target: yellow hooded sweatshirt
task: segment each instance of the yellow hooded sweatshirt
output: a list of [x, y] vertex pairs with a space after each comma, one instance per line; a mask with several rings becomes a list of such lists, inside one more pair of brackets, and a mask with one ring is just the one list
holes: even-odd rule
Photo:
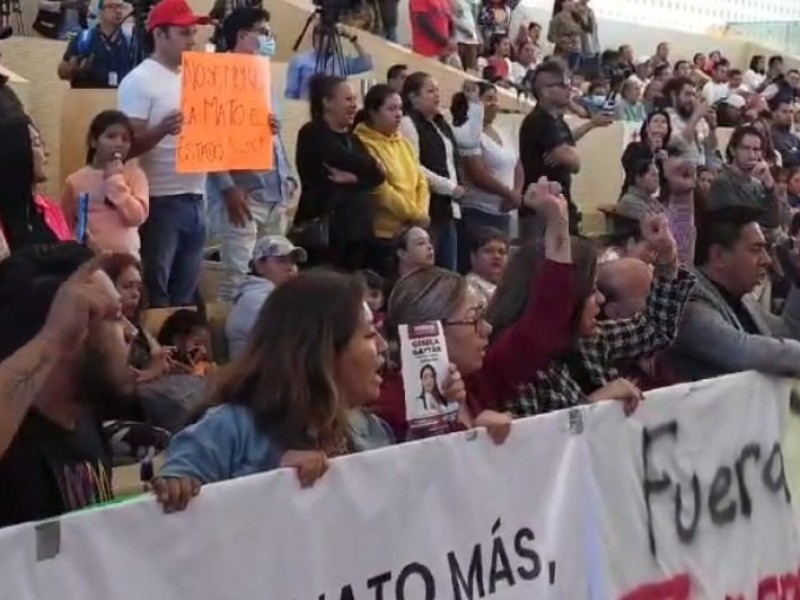
[[377, 198], [374, 225], [376, 238], [393, 238], [403, 227], [428, 221], [429, 190], [426, 178], [422, 173], [418, 159], [409, 141], [399, 133], [387, 136], [369, 127], [364, 123], [359, 123], [354, 131], [367, 148], [371, 155], [381, 164], [386, 175], [386, 181], [372, 192]]

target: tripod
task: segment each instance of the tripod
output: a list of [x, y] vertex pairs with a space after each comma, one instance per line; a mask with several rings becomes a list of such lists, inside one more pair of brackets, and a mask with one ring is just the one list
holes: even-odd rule
[[[19, 0], [0, 0], [0, 38], [4, 38], [10, 36], [13, 31], [23, 35], [26, 33], [23, 15]], [[12, 26], [12, 14], [15, 16], [16, 26]]]
[[312, 32], [312, 44], [317, 54], [314, 72], [347, 77], [346, 62], [342, 45], [342, 34], [338, 31], [336, 24], [338, 20], [337, 15], [331, 14], [322, 7], [318, 7], [308, 18], [302, 30], [293, 47], [295, 53], [299, 47], [309, 28], [319, 15], [319, 22], [314, 25]]

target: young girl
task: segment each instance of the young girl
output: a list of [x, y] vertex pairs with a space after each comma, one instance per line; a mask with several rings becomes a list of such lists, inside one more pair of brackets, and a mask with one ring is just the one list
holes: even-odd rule
[[74, 230], [78, 221], [79, 196], [83, 193], [89, 193], [88, 224], [88, 239], [96, 250], [127, 253], [138, 257], [140, 246], [138, 228], [147, 219], [149, 190], [145, 174], [134, 162], [125, 162], [130, 151], [132, 138], [132, 129], [128, 118], [121, 112], [110, 110], [99, 113], [91, 123], [87, 140], [87, 165], [67, 177], [62, 196], [62, 207], [70, 225]]

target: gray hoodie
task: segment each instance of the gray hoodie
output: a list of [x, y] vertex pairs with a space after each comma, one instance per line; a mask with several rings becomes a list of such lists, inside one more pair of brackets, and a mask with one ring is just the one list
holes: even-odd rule
[[262, 277], [250, 275], [242, 282], [236, 295], [234, 305], [226, 321], [225, 330], [230, 358], [234, 359], [241, 355], [260, 311], [269, 294], [274, 290], [275, 286], [272, 282]]

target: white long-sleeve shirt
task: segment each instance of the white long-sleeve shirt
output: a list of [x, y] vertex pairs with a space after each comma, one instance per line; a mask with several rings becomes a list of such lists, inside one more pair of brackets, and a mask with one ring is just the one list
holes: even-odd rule
[[[452, 143], [448, 137], [442, 134], [440, 130], [436, 126], [436, 131], [443, 141], [445, 147], [448, 176], [444, 177], [431, 171], [424, 166], [421, 166], [422, 172], [426, 176], [431, 192], [438, 194], [448, 196], [452, 196], [458, 184], [457, 172], [455, 158], [455, 149]], [[400, 133], [408, 139], [418, 156], [419, 156], [419, 134], [413, 121], [408, 116], [404, 116], [401, 121], [399, 128]]]

